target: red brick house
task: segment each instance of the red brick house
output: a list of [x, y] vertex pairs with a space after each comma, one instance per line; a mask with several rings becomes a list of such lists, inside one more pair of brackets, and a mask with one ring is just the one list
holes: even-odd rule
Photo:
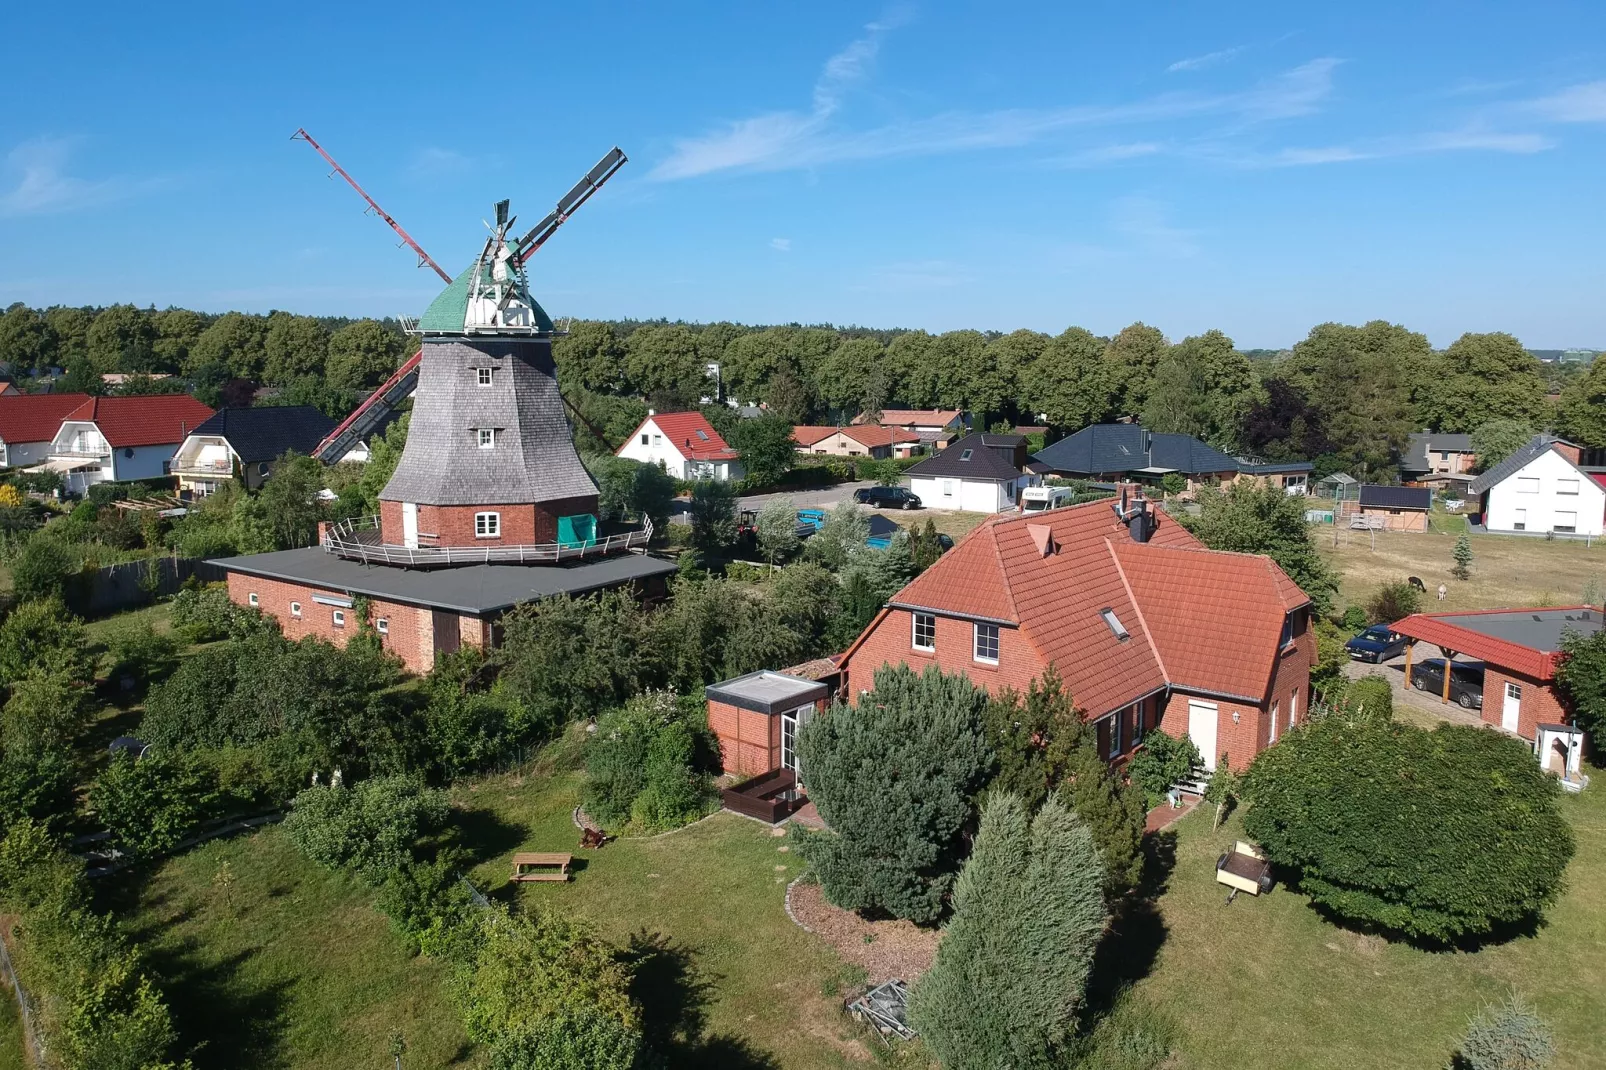
[[986, 689], [1024, 688], [1053, 664], [1088, 720], [1097, 723], [1101, 751], [1112, 760], [1121, 760], [1154, 728], [1192, 737], [1211, 769], [1224, 753], [1239, 770], [1305, 716], [1315, 645], [1309, 598], [1268, 557], [1207, 550], [1174, 520], [1139, 498], [1125, 506], [1107, 501], [986, 522], [892, 599], [842, 658], [850, 696], [870, 690], [875, 669], [892, 662], [964, 673]]

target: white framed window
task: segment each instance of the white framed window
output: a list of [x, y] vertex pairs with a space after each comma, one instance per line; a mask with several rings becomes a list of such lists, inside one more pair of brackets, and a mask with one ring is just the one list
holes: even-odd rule
[[1579, 493], [1580, 481], [1576, 479], [1557, 479], [1557, 494], [1562, 495], [1577, 496]]
[[655, 434], [652, 437], [652, 445], [656, 447], [658, 446], [662, 446], [663, 442], [663, 438], [661, 434]]
[[943, 480], [941, 483], [941, 494], [945, 497], [954, 497], [955, 485], [953, 480]]
[[389, 625], [388, 618], [377, 618], [375, 622], [376, 631], [381, 635], [388, 635], [389, 629]]
[[337, 609], [332, 611], [332, 624], [335, 629], [344, 629], [346, 619], [344, 610]]
[[478, 368], [476, 371], [476, 377], [477, 385], [481, 387], [487, 387], [492, 385], [493, 381], [493, 369], [489, 368]]
[[479, 449], [490, 449], [494, 447], [495, 443], [495, 429], [489, 428], [481, 428], [477, 430], [477, 441]]
[[912, 645], [915, 650], [930, 652], [935, 650], [936, 628], [936, 617], [932, 614], [918, 612], [913, 614], [912, 623]]
[[1278, 729], [1280, 718], [1280, 703], [1273, 702], [1270, 718], [1270, 730], [1269, 741], [1274, 744], [1277, 739]]
[[1290, 694], [1288, 725], [1290, 729], [1296, 726], [1300, 693], [1297, 687]]
[[1538, 477], [1518, 477], [1516, 481], [1516, 493], [1535, 494], [1539, 493], [1540, 487], [1540, 481]]
[[1526, 530], [1527, 510], [1523, 508], [1514, 509], [1513, 530]]
[[292, 601], [290, 604], [290, 614], [293, 618], [300, 619], [302, 616], [302, 604], [298, 601]]
[[1122, 723], [1124, 711], [1117, 711], [1110, 719], [1110, 758], [1122, 753]]
[[250, 592], [248, 595], [248, 604], [253, 607], [259, 606], [259, 595], [255, 592]]
[[976, 623], [974, 627], [974, 659], [979, 662], [997, 665], [999, 658], [999, 625]]
[[1145, 701], [1140, 701], [1131, 707], [1133, 723], [1132, 744], [1135, 747], [1141, 743], [1144, 733], [1144, 719]]
[[500, 538], [500, 514], [496, 512], [477, 512], [474, 519], [476, 538]]
[[1553, 530], [1557, 532], [1568, 533], [1577, 532], [1577, 513], [1573, 511], [1556, 511], [1554, 515]]

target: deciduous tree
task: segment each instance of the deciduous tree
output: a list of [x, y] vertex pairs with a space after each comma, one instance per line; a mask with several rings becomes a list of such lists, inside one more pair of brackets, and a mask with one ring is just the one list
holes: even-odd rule
[[1310, 598], [1319, 611], [1329, 606], [1338, 586], [1335, 577], [1317, 551], [1305, 520], [1303, 499], [1284, 494], [1279, 488], [1243, 482], [1233, 484], [1224, 492], [1208, 487], [1200, 492], [1201, 514], [1185, 521], [1186, 526], [1210, 549], [1269, 555]]
[[1471, 443], [1476, 456], [1477, 471], [1488, 471], [1533, 438], [1535, 432], [1533, 426], [1521, 419], [1496, 419], [1479, 424], [1471, 435]]
[[372, 389], [383, 383], [402, 361], [405, 348], [403, 338], [377, 321], [365, 319], [344, 326], [330, 335], [327, 343], [326, 376], [330, 387], [346, 390]]

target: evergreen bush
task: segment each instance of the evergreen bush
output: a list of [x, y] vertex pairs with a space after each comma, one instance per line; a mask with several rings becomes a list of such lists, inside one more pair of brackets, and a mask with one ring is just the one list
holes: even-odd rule
[[426, 788], [413, 777], [394, 775], [367, 779], [352, 787], [318, 786], [298, 793], [283, 826], [293, 843], [315, 863], [353, 871], [370, 884], [380, 885], [413, 859], [419, 839], [440, 829], [446, 821], [449, 808], [444, 792]]
[[1141, 747], [1135, 751], [1126, 768], [1128, 778], [1141, 792], [1147, 806], [1152, 809], [1166, 799], [1172, 785], [1187, 778], [1193, 770], [1203, 764], [1198, 748], [1188, 736], [1174, 737], [1159, 729], [1154, 729], [1144, 736]]
[[1457, 1070], [1542, 1070], [1551, 1065], [1556, 1053], [1552, 1030], [1535, 1010], [1514, 993], [1498, 1005], [1486, 1008], [1472, 1019], [1453, 1066]]
[[643, 829], [665, 829], [678, 827], [705, 814], [712, 798], [711, 780], [699, 761], [699, 753], [706, 755], [712, 746], [697, 737], [707, 729], [694, 727], [673, 692], [656, 691], [637, 696], [620, 709], [603, 716], [586, 747], [586, 765], [589, 776], [584, 802], [588, 815], [607, 825], [622, 825], [628, 821]]
[[1350, 683], [1343, 696], [1343, 702], [1352, 716], [1363, 716], [1387, 720], [1393, 719], [1392, 699], [1393, 690], [1388, 678], [1374, 672]]

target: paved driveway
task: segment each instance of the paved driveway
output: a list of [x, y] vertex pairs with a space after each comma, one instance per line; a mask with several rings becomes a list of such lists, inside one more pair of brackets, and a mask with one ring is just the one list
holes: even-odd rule
[[[857, 489], [875, 486], [874, 481], [854, 481], [823, 488], [745, 496], [738, 498], [737, 511], [749, 509], [760, 510], [770, 501], [789, 497], [797, 507], [820, 507], [829, 508], [842, 501], [851, 499]], [[676, 500], [671, 507], [671, 523], [688, 524], [687, 503], [683, 500]]]
[[[1354, 680], [1374, 673], [1382, 676], [1390, 681], [1394, 706], [1397, 713], [1404, 707], [1419, 720], [1440, 720], [1463, 724], [1482, 725], [1480, 711], [1463, 709], [1453, 702], [1443, 704], [1438, 696], [1418, 691], [1408, 686], [1405, 679], [1405, 659], [1403, 655], [1378, 664], [1350, 660], [1345, 667], [1346, 675]], [[1438, 656], [1436, 650], [1423, 643], [1417, 653], [1423, 656]]]

